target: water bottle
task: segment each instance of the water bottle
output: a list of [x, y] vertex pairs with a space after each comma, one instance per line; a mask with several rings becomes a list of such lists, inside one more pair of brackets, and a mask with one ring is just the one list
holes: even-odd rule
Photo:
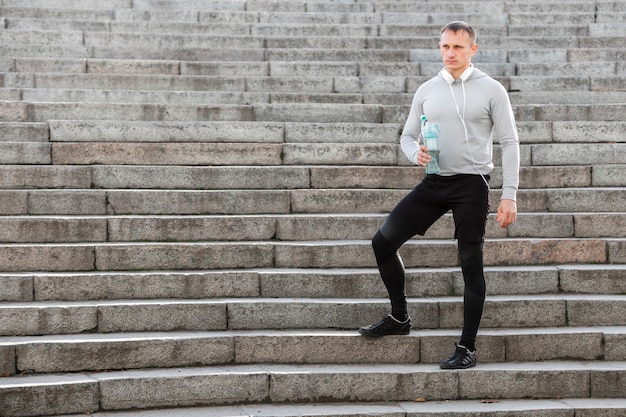
[[427, 122], [426, 116], [422, 115], [421, 117], [422, 123], [422, 136], [424, 140], [424, 144], [428, 149], [428, 153], [431, 157], [431, 160], [426, 165], [426, 174], [436, 174], [440, 172], [439, 163], [439, 149], [438, 138], [439, 128], [436, 123]]

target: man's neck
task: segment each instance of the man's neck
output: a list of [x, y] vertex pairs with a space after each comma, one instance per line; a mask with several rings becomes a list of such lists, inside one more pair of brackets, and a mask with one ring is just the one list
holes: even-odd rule
[[471, 63], [465, 67], [461, 69], [458, 69], [453, 72], [448, 71], [453, 77], [456, 80], [458, 80], [467, 69], [473, 65]]

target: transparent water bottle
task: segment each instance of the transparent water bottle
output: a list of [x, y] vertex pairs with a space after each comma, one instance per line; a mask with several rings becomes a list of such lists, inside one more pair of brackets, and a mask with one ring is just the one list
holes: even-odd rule
[[422, 125], [421, 129], [422, 133], [422, 136], [424, 140], [424, 144], [428, 149], [427, 153], [431, 156], [431, 160], [426, 165], [426, 174], [435, 174], [440, 172], [439, 163], [439, 147], [438, 138], [439, 128], [437, 124], [428, 122], [425, 115], [421, 115]]

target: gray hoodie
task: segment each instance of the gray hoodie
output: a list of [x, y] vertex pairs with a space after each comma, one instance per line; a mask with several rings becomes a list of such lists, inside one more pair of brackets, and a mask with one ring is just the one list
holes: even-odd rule
[[[457, 79], [451, 84], [445, 80], [441, 73], [423, 84], [417, 89], [400, 141], [402, 149], [409, 160], [416, 165], [421, 129], [421, 115], [425, 115], [428, 121], [439, 125], [440, 175], [448, 176], [458, 174], [490, 174], [493, 169], [493, 134], [498, 138], [502, 151], [502, 164], [503, 174], [502, 199], [516, 200], [519, 178], [519, 142], [513, 113], [508, 95], [504, 87], [497, 81], [478, 69], [474, 69], [466, 80]], [[467, 130], [467, 140], [464, 124], [463, 119]]]

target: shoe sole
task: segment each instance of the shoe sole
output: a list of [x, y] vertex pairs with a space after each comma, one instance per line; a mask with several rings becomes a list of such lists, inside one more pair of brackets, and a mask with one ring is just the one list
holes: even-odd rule
[[368, 333], [367, 331], [363, 329], [359, 329], [359, 333], [364, 336], [369, 337], [380, 337], [389, 336], [402, 335], [406, 335], [410, 334], [410, 330], [406, 331], [397, 332], [393, 333], [381, 334]]
[[443, 365], [440, 364], [440, 369], [445, 370], [457, 370], [468, 369], [476, 366], [476, 363], [473, 363], [469, 365], [464, 367], [454, 366], [450, 366], [450, 367]]

